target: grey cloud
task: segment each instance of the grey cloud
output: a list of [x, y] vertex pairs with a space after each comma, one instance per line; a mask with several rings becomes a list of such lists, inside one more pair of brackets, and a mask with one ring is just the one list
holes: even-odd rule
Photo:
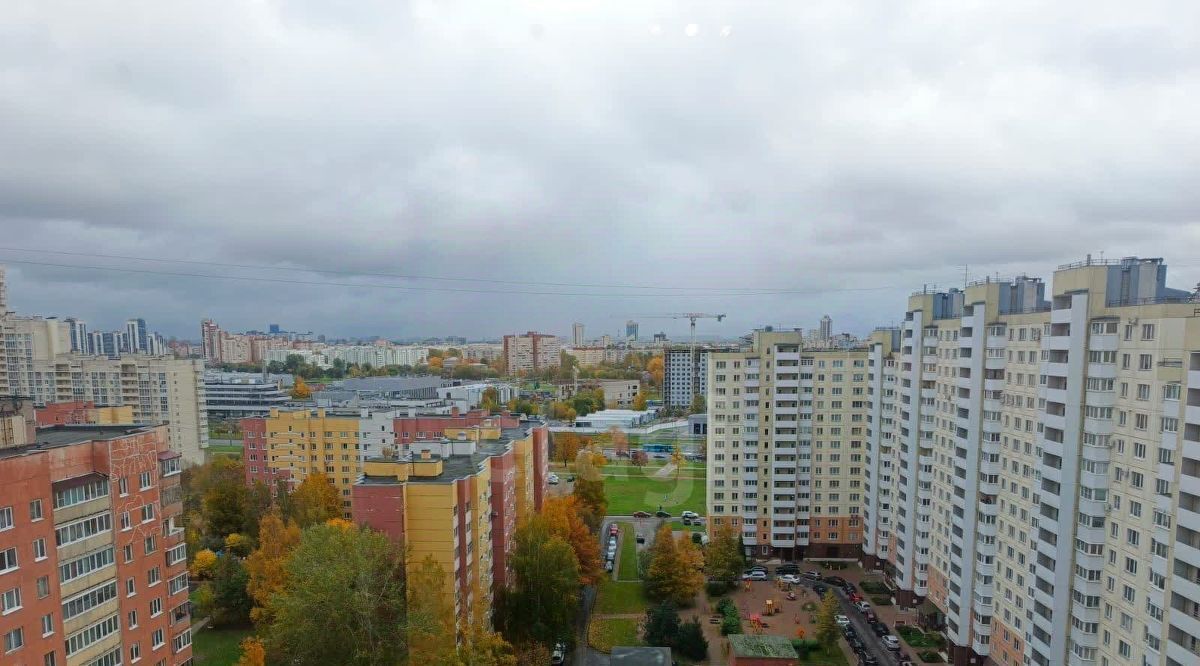
[[[954, 285], [966, 263], [975, 275], [1027, 272], [1049, 276], [1055, 264], [1092, 253], [1161, 255], [1185, 265], [1172, 251], [1199, 240], [1196, 147], [1200, 143], [1197, 8], [1194, 3], [1007, 3], [993, 7], [936, 2], [882, 3], [298, 2], [244, 2], [215, 11], [203, 4], [75, 6], [31, 2], [10, 13], [0, 31], [0, 245], [285, 267], [538, 281], [802, 289], [798, 295], [732, 297], [691, 292], [670, 297], [589, 297], [406, 291], [198, 279], [10, 264], [12, 300], [21, 311], [80, 315], [107, 327], [139, 314], [167, 333], [195, 337], [199, 317], [210, 315], [232, 329], [278, 323], [340, 335], [496, 334], [529, 327], [567, 333], [571, 321], [584, 321], [592, 332], [616, 332], [630, 314], [711, 308], [731, 315], [717, 330], [730, 334], [764, 323], [813, 326], [823, 312], [857, 333], [899, 316], [908, 292], [926, 283]], [[0, 252], [0, 263], [13, 259], [323, 281], [379, 283], [381, 279]], [[1184, 287], [1200, 279], [1200, 267], [1180, 265], [1171, 282]], [[647, 319], [642, 328], [684, 334], [686, 325]], [[887, 287], [877, 291], [826, 291], [845, 287]], [[391, 281], [405, 287], [454, 283]]]

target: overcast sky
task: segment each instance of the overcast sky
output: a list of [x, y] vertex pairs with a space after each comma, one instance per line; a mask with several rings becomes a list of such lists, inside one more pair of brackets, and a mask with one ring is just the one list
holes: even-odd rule
[[619, 332], [628, 317], [641, 320], [643, 336], [658, 330], [686, 338], [687, 323], [645, 316], [680, 311], [726, 312], [726, 322], [702, 321], [700, 332], [734, 336], [761, 324], [813, 327], [828, 312], [838, 329], [859, 333], [902, 318], [908, 293], [926, 283], [949, 287], [986, 274], [1051, 274], [1056, 265], [1092, 254], [1164, 256], [1173, 267], [1170, 285], [1190, 289], [1200, 277], [1200, 2], [684, 2], [552, 0], [386, 1], [72, 2], [7, 2], [0, 26], [0, 261], [8, 267], [11, 308], [23, 313], [78, 315], [106, 329], [138, 315], [163, 334], [197, 338], [200, 318], [213, 317], [228, 330], [281, 326], [347, 336], [496, 335], [530, 328], [567, 335], [574, 320], [586, 323], [589, 336]]

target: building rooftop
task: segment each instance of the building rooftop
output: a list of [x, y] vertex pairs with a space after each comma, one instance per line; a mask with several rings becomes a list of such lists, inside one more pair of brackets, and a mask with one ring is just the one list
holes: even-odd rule
[[762, 658], [783, 658], [795, 660], [798, 658], [795, 650], [792, 646], [790, 640], [782, 636], [766, 635], [732, 634], [728, 636], [733, 654], [739, 657]]
[[[431, 460], [442, 460], [442, 473], [434, 477], [411, 477], [403, 483], [424, 483], [428, 484], [449, 483], [475, 474], [488, 459], [506, 452], [513, 440], [525, 438], [530, 432], [524, 427], [504, 428], [499, 439], [479, 441], [476, 445], [476, 452], [470, 455], [452, 455], [445, 457], [432, 453]], [[369, 476], [363, 473], [359, 479], [359, 483], [371, 485], [384, 485], [402, 483], [392, 476]], [[432, 440], [437, 443], [443, 440]]]
[[151, 426], [135, 424], [114, 425], [70, 424], [68, 425], [56, 425], [36, 430], [34, 443], [8, 448], [0, 448], [0, 457], [12, 457], [50, 448], [55, 448], [93, 441], [116, 439], [129, 435], [148, 431]]
[[672, 662], [671, 648], [666, 647], [629, 647], [619, 646], [612, 649], [610, 660], [611, 666], [671, 666]]

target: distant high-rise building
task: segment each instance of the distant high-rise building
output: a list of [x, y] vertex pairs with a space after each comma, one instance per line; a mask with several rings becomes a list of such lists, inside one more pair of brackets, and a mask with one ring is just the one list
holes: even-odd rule
[[91, 354], [106, 356], [110, 358], [114, 358], [119, 357], [121, 353], [125, 348], [125, 334], [119, 331], [95, 331], [90, 334], [91, 342]]
[[612, 340], [610, 335], [605, 334], [601, 336], [601, 347], [608, 347], [612, 345]]
[[7, 290], [5, 269], [0, 266], [0, 316], [7, 312]]
[[278, 335], [281, 331], [280, 326], [277, 324], [271, 323], [273, 324], [269, 324], [269, 333], [272, 335]]
[[201, 321], [201, 342], [204, 358], [210, 363], [220, 363], [222, 360], [222, 331], [219, 325], [210, 319], [206, 319]]
[[573, 324], [572, 333], [572, 345], [575, 347], [579, 347], [584, 345], [585, 335], [585, 328], [583, 323], [577, 323], [579, 322]]
[[523, 335], [507, 335], [503, 337], [504, 358], [508, 372], [534, 372], [545, 368], [558, 367], [560, 363], [561, 344], [556, 336], [530, 331]]
[[638, 340], [638, 322], [629, 319], [626, 323], [626, 336], [627, 340], [634, 341]]
[[653, 342], [665, 342], [668, 340], [667, 336], [664, 332], [660, 332], [653, 335]]
[[71, 351], [83, 354], [92, 354], [91, 338], [88, 333], [86, 322], [73, 318], [68, 318], [64, 320], [67, 325], [69, 330]]
[[832, 338], [832, 320], [829, 315], [825, 315], [821, 318], [819, 332], [819, 339], [823, 341], [830, 341]]
[[664, 372], [663, 401], [666, 406], [686, 408], [690, 406], [695, 395], [705, 396], [707, 388], [707, 370], [710, 352], [722, 352], [733, 351], [729, 348], [692, 347], [687, 345], [676, 345], [664, 349]]
[[127, 320], [125, 328], [125, 343], [127, 347], [123, 350], [132, 353], [147, 353], [149, 344], [147, 333], [147, 328], [145, 320], [140, 318]]

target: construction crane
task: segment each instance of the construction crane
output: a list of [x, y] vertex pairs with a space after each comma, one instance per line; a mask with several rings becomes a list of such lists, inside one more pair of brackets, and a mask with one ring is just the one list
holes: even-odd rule
[[[669, 313], [660, 315], [637, 315], [644, 318], [688, 319], [690, 323], [690, 338], [689, 357], [692, 370], [689, 374], [692, 392], [694, 396], [699, 386], [699, 380], [698, 376], [700, 369], [698, 368], [695, 345], [696, 323], [697, 319], [715, 319], [719, 322], [725, 318], [726, 314], [688, 313]], [[664, 399], [666, 396], [666, 387], [662, 386]]]

